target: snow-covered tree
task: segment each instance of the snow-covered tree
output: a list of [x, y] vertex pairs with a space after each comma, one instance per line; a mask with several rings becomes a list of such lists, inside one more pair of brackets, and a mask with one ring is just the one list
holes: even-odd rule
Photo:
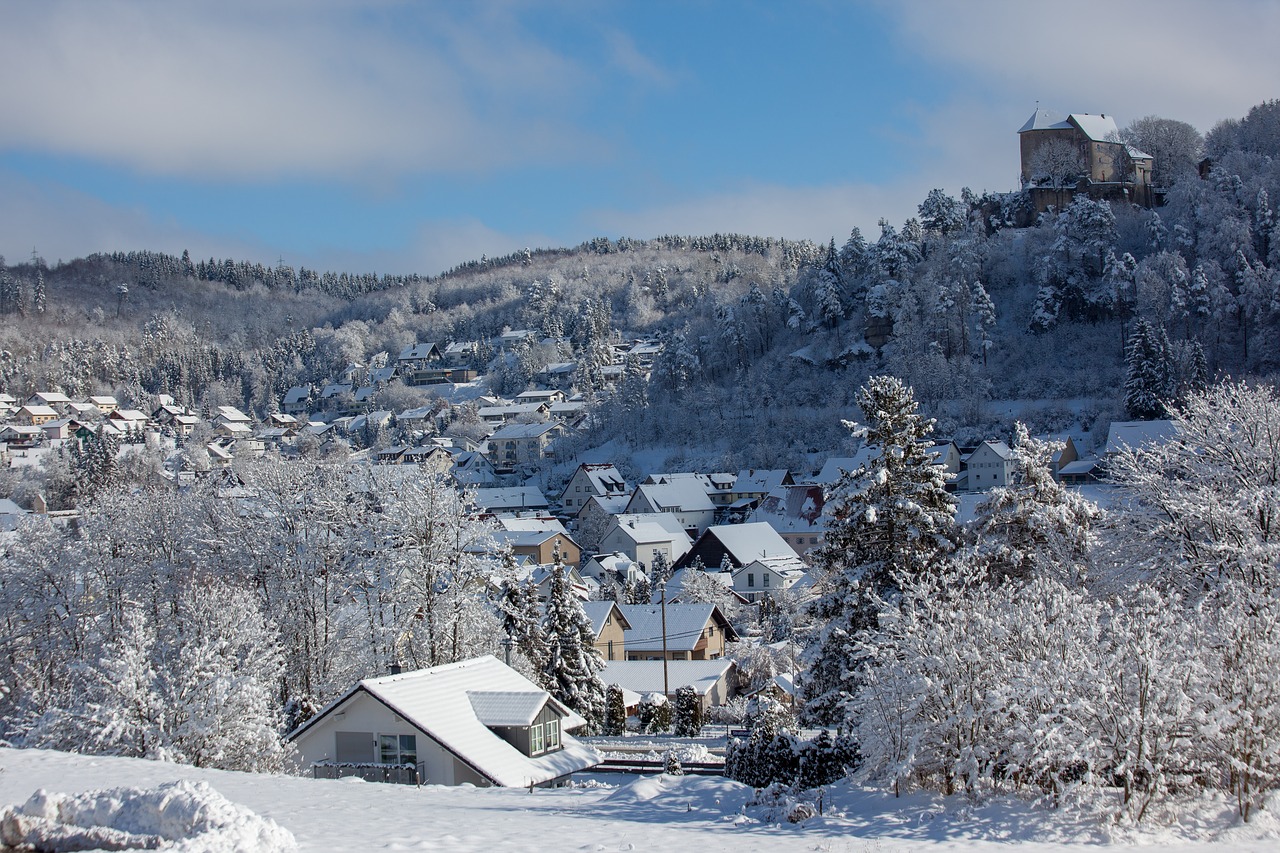
[[1110, 477], [1131, 494], [1115, 544], [1124, 551], [1122, 565], [1151, 573], [1194, 598], [1230, 579], [1265, 591], [1280, 589], [1280, 539], [1276, 535], [1280, 488], [1280, 395], [1273, 386], [1227, 381], [1192, 396], [1171, 414], [1175, 436], [1170, 440], [1126, 449], [1109, 462]]
[[1016, 468], [1009, 485], [993, 489], [977, 509], [976, 517], [965, 529], [964, 557], [978, 562], [996, 579], [1008, 578], [1025, 580], [1033, 576], [1050, 575], [1066, 583], [1078, 583], [1087, 576], [1096, 525], [1101, 515], [1099, 508], [1077, 491], [1065, 487], [1053, 478], [1050, 467], [1053, 454], [1063, 447], [1062, 442], [1047, 442], [1030, 437], [1024, 424], [1018, 422], [1011, 451]]
[[933, 463], [927, 444], [934, 422], [920, 415], [912, 390], [893, 376], [875, 376], [855, 396], [868, 426], [846, 422], [846, 426], [873, 451], [872, 459], [855, 470], [843, 473], [826, 495], [830, 516], [824, 543], [815, 556], [823, 576], [821, 596], [811, 606], [811, 614], [823, 625], [808, 653], [812, 664], [801, 684], [807, 718], [818, 722], [838, 719], [840, 705], [853, 687], [851, 640], [856, 632], [874, 624], [880, 604], [893, 596], [901, 579], [925, 572], [952, 548], [955, 501], [946, 489], [944, 476]]
[[567, 581], [565, 568], [557, 562], [552, 571], [543, 628], [547, 644], [546, 658], [543, 670], [543, 683], [551, 694], [585, 719], [591, 732], [598, 732], [603, 727], [606, 708], [606, 689], [598, 674], [605, 664], [594, 644], [594, 631], [581, 603]]
[[1167, 337], [1162, 330], [1154, 327], [1143, 318], [1137, 322], [1126, 349], [1125, 410], [1131, 418], [1142, 420], [1163, 418], [1168, 412], [1168, 404], [1173, 396], [1174, 388], [1170, 350]]

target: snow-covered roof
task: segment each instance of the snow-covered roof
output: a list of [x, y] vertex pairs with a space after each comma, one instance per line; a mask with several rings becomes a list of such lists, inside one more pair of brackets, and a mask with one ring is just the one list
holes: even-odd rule
[[734, 483], [733, 490], [740, 493], [750, 492], [755, 493], [768, 493], [781, 486], [790, 474], [786, 469], [767, 470], [763, 469], [744, 469], [738, 473]]
[[429, 343], [419, 343], [412, 346], [408, 346], [402, 349], [399, 355], [399, 361], [414, 360], [425, 360], [439, 354], [437, 344], [428, 342]]
[[825, 498], [823, 486], [815, 484], [798, 484], [779, 487], [764, 498], [750, 517], [751, 522], [765, 522], [776, 530], [802, 530], [819, 529], [825, 527], [823, 513]]
[[778, 556], [795, 556], [795, 551], [778, 533], [771, 525], [763, 522], [749, 522], [751, 523], [723, 525], [708, 528], [704, 536], [714, 536], [728, 552], [735, 562], [741, 565], [763, 557]]
[[843, 472], [850, 472], [864, 466], [869, 466], [880, 454], [879, 447], [865, 446], [851, 457], [830, 457], [824, 464], [816, 480], [819, 484], [828, 485], [836, 483]]
[[[669, 651], [692, 651], [699, 641], [706, 626], [719, 614], [719, 620], [728, 628], [728, 623], [715, 605], [699, 603], [670, 604], [666, 605], [666, 646]], [[621, 611], [632, 627], [625, 632], [625, 647], [629, 650], [654, 650], [663, 648], [663, 624], [662, 607], [654, 605], [618, 605]]]
[[[672, 660], [666, 662], [667, 685], [672, 693], [681, 687], [691, 686], [701, 695], [707, 695], [721, 682], [735, 665], [734, 661], [727, 659], [701, 661]], [[638, 694], [662, 693], [664, 682], [664, 667], [662, 661], [608, 661], [599, 676], [605, 684], [614, 684]]]
[[1021, 133], [1033, 130], [1056, 129], [1066, 125], [1066, 116], [1057, 112], [1037, 107], [1032, 115], [1017, 132]]
[[624, 630], [631, 627], [629, 622], [615, 601], [588, 601], [582, 602], [583, 610], [592, 624], [594, 636], [598, 637], [604, 626], [609, 614], [616, 611], [619, 619]]
[[979, 447], [979, 449], [984, 446], [991, 450], [997, 456], [1003, 460], [1008, 460], [1012, 458], [1013, 454], [1011, 449], [1005, 442], [1001, 441], [985, 440]]
[[476, 490], [475, 500], [478, 506], [485, 510], [496, 511], [518, 509], [545, 509], [550, 505], [542, 492], [535, 487], [515, 487], [511, 488], [481, 488]]
[[1100, 142], [1119, 142], [1119, 132], [1114, 117], [1104, 114], [1095, 115], [1086, 113], [1072, 113], [1069, 118], [1091, 141]]
[[1076, 460], [1062, 465], [1059, 470], [1059, 476], [1067, 476], [1088, 474], [1095, 470], [1100, 462], [1096, 459], [1089, 458]]
[[516, 423], [506, 424], [500, 427], [489, 436], [489, 441], [532, 439], [530, 438], [539, 438], [561, 427], [558, 422], [526, 424]]
[[660, 484], [646, 484], [638, 486], [632, 501], [641, 493], [650, 506], [659, 511], [699, 511], [714, 510], [714, 505], [709, 496], [706, 487], [698, 480], [680, 479]]
[[551, 698], [549, 694], [541, 690], [534, 691], [466, 691], [477, 718], [487, 726], [499, 726], [506, 727], [531, 725]]
[[[594, 749], [582, 744], [568, 734], [562, 735], [562, 749], [531, 758], [496, 734], [480, 717], [481, 712], [506, 720], [522, 714], [540, 697], [543, 705], [550, 703], [563, 718], [562, 729], [569, 732], [586, 724], [584, 719], [558, 702], [532, 682], [491, 655], [432, 668], [364, 680], [288, 736], [290, 740], [298, 740], [355, 695], [362, 692], [369, 694], [498, 786], [516, 787], [547, 782], [598, 764], [601, 759]], [[488, 725], [523, 725], [503, 722]]]
[[1170, 420], [1152, 420], [1150, 421], [1130, 421], [1114, 422], [1110, 424], [1105, 452], [1107, 455], [1118, 453], [1129, 449], [1136, 450], [1166, 443], [1176, 437], [1176, 429]]
[[287, 391], [283, 401], [285, 405], [295, 405], [306, 401], [309, 399], [311, 392], [310, 386], [294, 386]]
[[621, 514], [614, 516], [616, 524], [606, 532], [606, 536], [616, 528], [635, 543], [665, 542], [682, 543], [687, 546], [692, 542], [682, 526], [672, 513], [643, 513], [639, 514]]

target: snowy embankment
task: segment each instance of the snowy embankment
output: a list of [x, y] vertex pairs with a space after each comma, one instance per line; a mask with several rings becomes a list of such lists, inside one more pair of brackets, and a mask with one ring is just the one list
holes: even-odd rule
[[[0, 749], [0, 804], [22, 805], [39, 789], [67, 794], [126, 787], [153, 788], [180, 780], [206, 784], [245, 811], [224, 824], [262, 832], [288, 830], [300, 850], [588, 851], [698, 849], [750, 853], [767, 851], [1081, 851], [1107, 845], [1161, 845], [1162, 852], [1273, 851], [1280, 847], [1280, 824], [1272, 812], [1280, 806], [1276, 799], [1249, 826], [1239, 825], [1232, 815], [1232, 803], [1205, 800], [1184, 811], [1178, 827], [1119, 832], [1109, 830], [1100, 812], [1050, 811], [1006, 797], [981, 806], [924, 794], [896, 798], [879, 792], [834, 785], [824, 797], [824, 813], [800, 824], [766, 824], [768, 808], [750, 805], [754, 792], [732, 781], [707, 777], [595, 777], [598, 782], [565, 789], [470, 789], [369, 784], [353, 779], [333, 781], [204, 770], [162, 762], [72, 755], [39, 750]], [[291, 850], [286, 834], [259, 835], [257, 840], [237, 843], [236, 838], [253, 838], [228, 832], [220, 845], [172, 847], [209, 852]], [[171, 792], [205, 790], [200, 785], [171, 788]], [[218, 815], [230, 815], [230, 804], [213, 810]]]

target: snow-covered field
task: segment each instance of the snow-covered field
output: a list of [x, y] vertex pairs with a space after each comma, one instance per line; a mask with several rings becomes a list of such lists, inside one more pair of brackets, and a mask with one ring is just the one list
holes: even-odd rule
[[[1096, 813], [1051, 811], [1006, 798], [983, 805], [919, 795], [897, 798], [877, 792], [837, 787], [831, 792], [825, 815], [797, 825], [762, 823], [760, 808], [743, 809], [753, 792], [734, 782], [706, 777], [591, 777], [578, 788], [526, 790], [388, 786], [352, 780], [328, 781], [215, 771], [140, 760], [81, 756], [48, 751], [0, 749], [0, 805], [24, 803], [37, 790], [72, 793], [125, 786], [147, 788], [182, 779], [205, 782], [222, 795], [290, 831], [302, 851], [391, 850], [508, 851], [732, 850], [736, 853], [775, 851], [853, 851], [857, 853], [895, 853], [899, 851], [1079, 851], [1106, 845], [1160, 846], [1162, 851], [1280, 851], [1279, 798], [1247, 827], [1234, 820], [1230, 803], [1204, 800], [1185, 810], [1177, 827], [1134, 830], [1111, 830]], [[253, 850], [228, 844], [224, 850]]]

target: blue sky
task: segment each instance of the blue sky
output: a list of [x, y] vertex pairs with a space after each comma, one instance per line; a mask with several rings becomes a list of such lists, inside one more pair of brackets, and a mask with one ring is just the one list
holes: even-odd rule
[[36, 250], [50, 262], [107, 250], [149, 249], [357, 271], [434, 273], [465, 260], [531, 247], [573, 245], [591, 237], [727, 231], [841, 242], [854, 225], [875, 236], [880, 216], [900, 225], [931, 187], [1006, 190], [1017, 183], [1017, 129], [1035, 107], [1114, 114], [1120, 125], [1149, 113], [1188, 121], [1202, 130], [1280, 94], [1280, 3], [1269, 0], [1142, 0], [1061, 4], [985, 0], [910, 2], [683, 2], [302, 0], [205, 2], [52, 2], [0, 4], [0, 251], [13, 263]]

